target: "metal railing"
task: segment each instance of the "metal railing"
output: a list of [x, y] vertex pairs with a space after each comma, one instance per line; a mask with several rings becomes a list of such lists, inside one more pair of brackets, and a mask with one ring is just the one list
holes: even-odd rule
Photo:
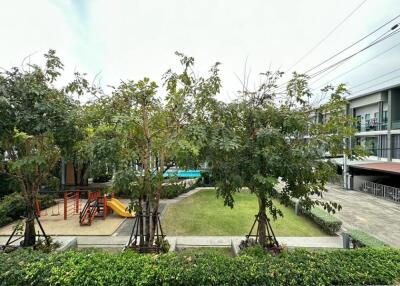
[[364, 181], [366, 182], [363, 182], [360, 188], [360, 191], [367, 193], [372, 194], [376, 196], [382, 197], [388, 200], [400, 203], [400, 188], [393, 187], [380, 184], [368, 181]]
[[379, 122], [378, 122], [376, 118], [373, 118], [368, 120], [363, 124], [362, 125], [359, 121], [356, 125], [356, 128], [358, 131], [359, 132], [374, 131], [387, 130], [387, 125], [388, 125], [387, 121]]
[[[355, 128], [360, 132], [374, 131], [387, 130], [388, 128], [388, 123], [387, 121], [379, 122], [374, 118], [373, 118], [362, 124], [359, 121], [356, 125]], [[400, 121], [392, 121], [391, 125], [391, 129], [400, 129]]]

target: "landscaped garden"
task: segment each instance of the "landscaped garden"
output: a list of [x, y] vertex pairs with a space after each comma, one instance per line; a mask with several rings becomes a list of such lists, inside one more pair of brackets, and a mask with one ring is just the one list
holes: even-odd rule
[[[254, 216], [257, 212], [258, 208], [257, 198], [253, 195], [246, 191], [234, 194], [235, 204], [234, 208], [224, 207], [222, 199], [217, 199], [215, 189], [207, 189], [196, 193], [175, 204], [170, 205], [167, 210], [163, 219], [164, 228], [169, 235], [230, 236], [245, 236], [249, 231], [254, 221]], [[275, 221], [270, 220], [276, 236], [326, 236], [327, 234], [323, 231], [314, 223], [304, 216], [297, 216], [292, 207], [286, 207], [273, 200], [283, 212], [283, 217]]]

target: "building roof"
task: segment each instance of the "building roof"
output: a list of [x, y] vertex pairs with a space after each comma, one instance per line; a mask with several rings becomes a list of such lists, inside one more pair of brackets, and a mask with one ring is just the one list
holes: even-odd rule
[[398, 88], [400, 87], [400, 83], [397, 84], [378, 89], [370, 91], [369, 92], [356, 95], [353, 96], [351, 95], [345, 98], [348, 100], [351, 100], [366, 96], [380, 92], [389, 90], [390, 89]]
[[371, 163], [359, 164], [355, 164], [351, 165], [351, 167], [356, 168], [383, 172], [395, 174], [400, 174], [400, 163], [390, 162], [384, 162], [380, 163]]

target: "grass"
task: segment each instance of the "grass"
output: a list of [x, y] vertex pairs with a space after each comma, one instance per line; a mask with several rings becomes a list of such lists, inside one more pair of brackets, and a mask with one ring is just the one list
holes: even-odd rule
[[[233, 209], [224, 206], [221, 198], [217, 199], [215, 189], [208, 189], [199, 192], [175, 204], [170, 205], [167, 210], [162, 222], [165, 232], [169, 235], [177, 235], [188, 236], [192, 235], [205, 236], [241, 236], [248, 233], [254, 221], [254, 216], [258, 211], [258, 205], [256, 196], [245, 191], [234, 195], [235, 205]], [[276, 236], [327, 236], [327, 234], [311, 221], [305, 217], [295, 215], [294, 210], [290, 207], [285, 207], [275, 200], [276, 205], [282, 210], [284, 217], [271, 222], [273, 228]]]

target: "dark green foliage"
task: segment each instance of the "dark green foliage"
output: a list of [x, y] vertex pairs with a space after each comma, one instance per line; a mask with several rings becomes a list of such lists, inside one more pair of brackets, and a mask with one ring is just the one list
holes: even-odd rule
[[249, 250], [244, 254], [235, 258], [213, 251], [206, 251], [175, 253], [163, 255], [139, 255], [132, 252], [126, 252], [119, 254], [111, 254], [100, 252], [70, 252], [47, 255], [39, 252], [23, 251], [6, 254], [0, 254], [0, 285], [144, 285], [381, 285], [394, 284], [400, 280], [400, 250], [386, 248], [380, 249], [371, 249], [366, 248], [354, 250], [316, 251], [296, 250], [292, 252], [285, 252], [275, 258], [258, 251]]
[[0, 200], [5, 196], [13, 192], [13, 189], [10, 176], [5, 173], [1, 174], [0, 175]]
[[[19, 219], [25, 215], [26, 205], [24, 199], [20, 193], [13, 193], [5, 197], [0, 203], [0, 226], [3, 226], [14, 221]], [[38, 197], [40, 204], [42, 210], [47, 208], [55, 204], [53, 196], [49, 195], [39, 195]]]
[[307, 216], [317, 224], [324, 230], [330, 234], [335, 234], [340, 230], [342, 223], [342, 221], [330, 214], [328, 212], [317, 207], [315, 207], [310, 210], [302, 210], [302, 213]]
[[388, 246], [384, 242], [360, 230], [354, 229], [349, 231], [349, 234], [351, 237], [354, 248], [363, 247], [367, 247], [376, 248]]
[[112, 178], [112, 174], [101, 174], [103, 175], [98, 175], [93, 178], [93, 182], [96, 183], [102, 183], [110, 181]]
[[180, 184], [170, 184], [168, 185], [164, 185], [162, 189], [161, 195], [161, 199], [171, 199], [176, 197], [186, 192], [186, 189], [184, 185]]
[[202, 186], [205, 187], [214, 186], [215, 184], [215, 179], [212, 175], [211, 172], [206, 171], [202, 171], [200, 181]]

